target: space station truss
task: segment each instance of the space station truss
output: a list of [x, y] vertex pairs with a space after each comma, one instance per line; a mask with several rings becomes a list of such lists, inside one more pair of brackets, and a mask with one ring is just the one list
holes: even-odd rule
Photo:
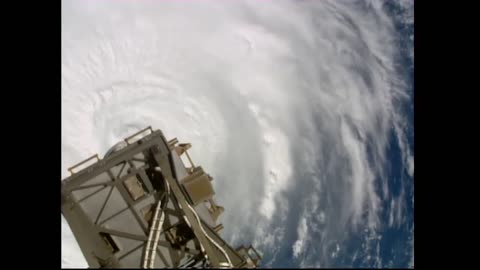
[[[62, 199], [62, 213], [69, 225], [90, 268], [258, 268], [261, 257], [252, 246], [233, 248], [223, 240], [219, 233], [224, 226], [216, 222], [225, 209], [214, 202], [213, 178], [200, 167], [194, 165], [187, 151], [191, 144], [179, 144], [177, 138], [167, 141], [161, 131], [148, 127], [127, 138], [110, 149], [102, 160], [97, 154], [68, 169], [72, 175], [62, 181], [61, 189]], [[187, 158], [189, 166], [184, 165], [182, 156]]]

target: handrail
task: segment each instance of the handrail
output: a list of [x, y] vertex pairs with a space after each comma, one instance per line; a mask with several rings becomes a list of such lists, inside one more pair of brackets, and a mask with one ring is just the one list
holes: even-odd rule
[[100, 161], [100, 159], [98, 155], [99, 154], [96, 154], [92, 156], [77, 164], [69, 168], [68, 167], [68, 171], [72, 174], [75, 174], [75, 172], [73, 172], [73, 169], [77, 168], [78, 166], [82, 165], [95, 158], [98, 160], [96, 161]]
[[176, 137], [168, 141], [168, 144], [170, 148], [173, 148], [175, 145], [176, 144], [178, 143], [178, 139]]
[[128, 144], [126, 145], [130, 145], [130, 144], [129, 140], [142, 133], [148, 130], [152, 131], [150, 133], [150, 134], [154, 132], [152, 128], [150, 127], [152, 126], [148, 126], [148, 127], [143, 129], [128, 137], [123, 140]]

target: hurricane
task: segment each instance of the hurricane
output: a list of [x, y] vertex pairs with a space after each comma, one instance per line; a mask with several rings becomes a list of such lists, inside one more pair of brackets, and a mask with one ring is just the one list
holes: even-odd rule
[[[216, 201], [226, 209], [218, 221], [225, 226], [221, 234], [233, 247], [251, 242], [262, 255], [261, 267], [413, 267], [413, 191], [414, 171], [413, 132], [413, 1], [326, 0], [270, 1], [120, 1], [64, 0], [62, 4], [61, 41], [61, 129], [62, 179], [69, 176], [67, 168], [96, 153], [102, 156], [112, 145], [148, 126], [162, 130], [166, 138], [191, 143], [190, 157], [212, 176]], [[66, 221], [62, 216], [62, 267], [88, 267]]]

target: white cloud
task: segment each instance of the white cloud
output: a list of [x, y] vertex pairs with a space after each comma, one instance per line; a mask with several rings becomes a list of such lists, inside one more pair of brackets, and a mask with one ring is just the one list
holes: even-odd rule
[[306, 239], [308, 230], [306, 222], [307, 222], [305, 218], [302, 218], [298, 226], [297, 231], [297, 239], [293, 246], [292, 245], [293, 250], [293, 254], [296, 259], [302, 252], [303, 252]]
[[408, 156], [407, 163], [408, 173], [410, 177], [413, 177], [414, 171], [414, 160], [413, 156]]
[[62, 245], [61, 249], [62, 255], [62, 268], [88, 268], [88, 264], [80, 251], [77, 243], [67, 223], [62, 215]]
[[265, 164], [264, 179], [266, 179], [264, 188], [265, 192], [264, 197], [260, 206], [260, 212], [268, 219], [270, 219], [275, 211], [276, 200], [278, 194], [287, 188], [291, 173], [291, 164], [289, 152], [289, 144], [285, 135], [273, 129], [268, 129], [268, 127], [264, 137], [264, 145], [263, 159]]

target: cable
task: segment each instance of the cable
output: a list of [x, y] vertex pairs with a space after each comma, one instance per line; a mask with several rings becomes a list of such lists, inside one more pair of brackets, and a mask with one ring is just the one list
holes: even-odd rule
[[[227, 252], [207, 234], [202, 226], [201, 221], [196, 212], [190, 204], [186, 202], [187, 205], [194, 215], [197, 221], [202, 232], [207, 239], [220, 250], [227, 260], [228, 262], [222, 262], [218, 265], [222, 268], [233, 268], [233, 265], [229, 257]], [[150, 232], [149, 238], [147, 244], [147, 253], [148, 251], [148, 243], [150, 243], [151, 239], [152, 232], [154, 227], [152, 223], [152, 229]], [[157, 232], [154, 243], [155, 249], [159, 241], [158, 240], [159, 232]], [[166, 185], [167, 194], [169, 193], [170, 189], [167, 181], [165, 181]], [[150, 259], [150, 267], [153, 268], [153, 260], [155, 256]], [[157, 206], [157, 210], [155, 213], [155, 217], [158, 213], [160, 202]], [[184, 216], [186, 222], [191, 228], [191, 224], [189, 224], [188, 219]], [[161, 171], [160, 167], [155, 167], [155, 171]], [[163, 223], [164, 216], [162, 211], [161, 223]], [[200, 242], [200, 246], [203, 253], [205, 250]], [[144, 262], [144, 269], [146, 264], [147, 256]], [[181, 204], [179, 204], [180, 208], [182, 209]], [[155, 218], [154, 220], [155, 223]]]
[[[162, 229], [165, 217], [164, 213], [162, 210], [162, 201], [160, 200], [157, 205], [154, 215], [149, 235], [147, 242], [143, 264], [144, 269], [150, 268], [154, 268], [154, 262], [156, 255], [156, 249], [158, 245], [159, 238], [161, 230]], [[170, 189], [169, 185], [167, 181], [165, 181], [166, 189], [166, 198], [163, 205], [165, 205], [168, 201], [168, 196], [170, 193]], [[159, 169], [158, 167], [154, 168], [158, 171]], [[160, 213], [160, 218], [158, 218], [158, 213]], [[153, 243], [152, 241], [153, 238]]]
[[232, 264], [230, 259], [226, 251], [217, 243], [205, 232], [200, 220], [196, 212], [191, 205], [187, 203], [187, 205], [189, 208], [193, 213], [195, 217], [196, 218], [201, 230], [207, 239], [211, 242], [222, 252], [226, 259], [227, 259], [228, 263], [223, 262], [219, 264], [223, 268], [227, 267], [228, 268], [233, 268], [233, 264]]

